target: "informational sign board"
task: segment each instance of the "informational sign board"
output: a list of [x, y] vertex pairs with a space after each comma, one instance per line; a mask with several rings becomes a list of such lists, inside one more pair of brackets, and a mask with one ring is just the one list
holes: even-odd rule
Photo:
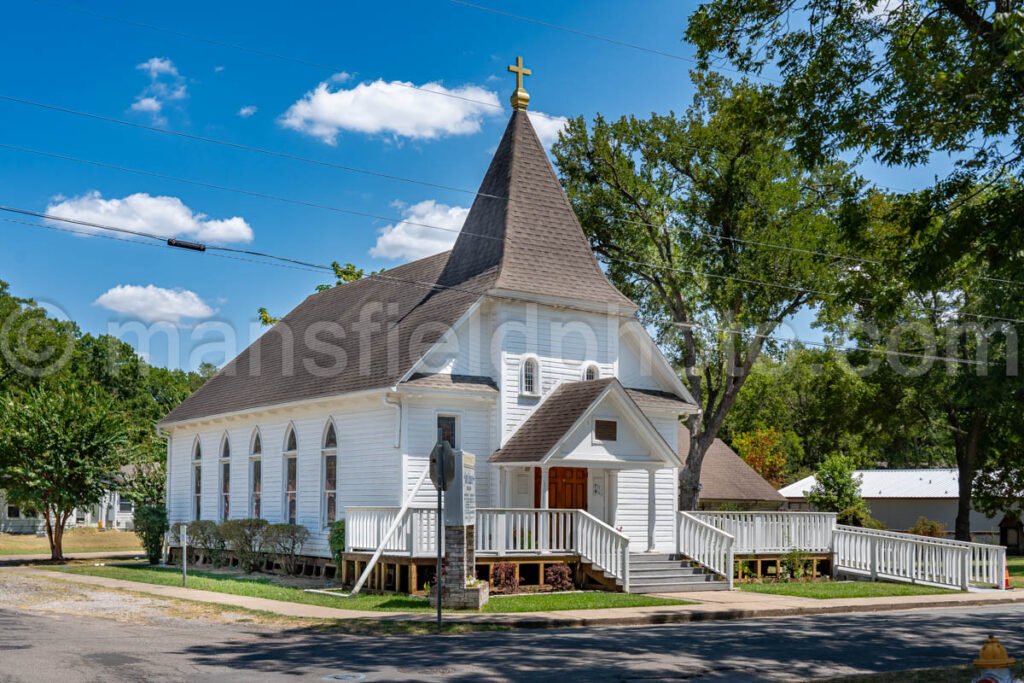
[[444, 523], [449, 526], [475, 526], [476, 512], [476, 492], [475, 455], [456, 450], [455, 455], [455, 477], [445, 496], [445, 518]]

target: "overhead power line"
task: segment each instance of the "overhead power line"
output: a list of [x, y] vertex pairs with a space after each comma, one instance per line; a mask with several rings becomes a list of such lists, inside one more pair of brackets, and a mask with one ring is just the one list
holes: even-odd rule
[[[717, 333], [751, 336], [778, 343], [818, 347], [842, 353], [852, 353], [856, 352], [940, 362], [984, 366], [996, 365], [995, 362], [979, 361], [961, 358], [865, 347], [839, 347], [825, 343], [793, 337], [787, 338], [763, 333], [737, 330], [696, 323], [680, 323], [667, 320], [649, 319], [641, 322], [648, 324], [665, 324]], [[484, 297], [497, 300], [505, 300], [504, 296], [452, 286], [380, 274], [371, 274], [368, 278], [412, 286], [432, 291], [456, 291], [476, 297]], [[117, 238], [63, 227], [32, 223], [0, 217], [0, 221], [88, 236], [94, 236], [149, 246], [161, 246], [154, 242]], [[262, 265], [317, 272], [333, 270], [328, 266], [313, 264], [303, 266], [239, 257], [229, 254], [210, 253], [209, 255]], [[567, 309], [593, 314], [591, 310], [562, 305]], [[633, 316], [620, 316], [632, 320]], [[269, 256], [255, 251], [261, 256]], [[270, 255], [269, 258], [282, 258]]]
[[[37, 4], [43, 4], [74, 12], [94, 18], [162, 33], [194, 41], [247, 53], [322, 70], [331, 74], [352, 71], [350, 67], [334, 65], [263, 49], [207, 37], [163, 26], [96, 12], [79, 7], [37, 0]], [[390, 80], [390, 84], [414, 90], [426, 94], [445, 97], [503, 111], [506, 109], [502, 104], [464, 96], [448, 91], [442, 92], [399, 80]], [[561, 117], [535, 111], [531, 114], [559, 121]]]
[[506, 200], [507, 198], [457, 187], [342, 164], [244, 144], [221, 139], [197, 135], [181, 131], [159, 127], [137, 122], [13, 96], [0, 94], [0, 100], [101, 121], [195, 141], [218, 145], [268, 156], [389, 180], [478, 196]]
[[[333, 266], [257, 251], [216, 245], [203, 245], [207, 251], [228, 253], [214, 254], [228, 257], [229, 253], [257, 257], [264, 260], [255, 261], [240, 257], [233, 257], [240, 260], [273, 265], [281, 265], [270, 261], [277, 261], [302, 270], [333, 273]], [[64, 218], [14, 207], [0, 206], [1, 211], [68, 223], [146, 238], [164, 243], [171, 248], [175, 246], [173, 237], [169, 239], [152, 233], [122, 229], [91, 222]], [[480, 296], [479, 292], [455, 286], [421, 282], [378, 273], [366, 276], [381, 280], [420, 285], [433, 290], [452, 290]], [[967, 316], [992, 319], [1007, 323], [1024, 324], [1024, 320], [970, 314], [947, 310], [937, 312], [958, 314]], [[94, 233], [82, 231], [64, 230], [68, 232], [76, 232], [80, 234], [89, 235]], [[30, 226], [51, 228], [55, 226], [49, 226], [25, 223]], [[734, 332], [736, 331], [712, 329], [708, 331]], [[662, 321], [668, 324], [680, 325], [671, 321]], [[757, 281], [751, 281], [760, 284], [768, 284]], [[689, 271], [703, 275], [696, 271]], [[857, 349], [869, 351], [871, 349]], [[717, 276], [725, 278], [729, 276]]]
[[[333, 267], [298, 259], [252, 250], [182, 241], [156, 234], [122, 228], [94, 222], [72, 219], [22, 208], [0, 205], [0, 211], [30, 216], [46, 220], [62, 222], [165, 242], [168, 246], [203, 251], [207, 250], [248, 255], [333, 272]], [[825, 297], [842, 297], [841, 293], [814, 289], [803, 286], [707, 272], [662, 264], [611, 257], [611, 261], [637, 267], [651, 268], [688, 275], [779, 289]], [[1024, 320], [994, 316], [926, 306], [916, 306], [917, 310], [944, 315], [955, 315], [1007, 323], [1024, 324]], [[861, 304], [871, 303], [866, 300], [857, 300]]]

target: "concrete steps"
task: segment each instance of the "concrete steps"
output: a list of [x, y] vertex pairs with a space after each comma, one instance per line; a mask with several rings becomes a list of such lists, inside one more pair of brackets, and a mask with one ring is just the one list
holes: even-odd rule
[[688, 592], [695, 591], [728, 590], [728, 582], [693, 562], [664, 553], [632, 553], [630, 557], [630, 593]]

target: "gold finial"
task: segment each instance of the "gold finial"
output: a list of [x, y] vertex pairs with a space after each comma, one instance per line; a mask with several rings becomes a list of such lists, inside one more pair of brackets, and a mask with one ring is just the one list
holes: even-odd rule
[[995, 636], [990, 636], [982, 648], [979, 656], [974, 662], [975, 667], [982, 669], [996, 669], [1007, 668], [1015, 664], [1015, 659], [1009, 656], [1006, 650], [1000, 642]]
[[524, 88], [523, 78], [532, 74], [532, 70], [523, 66], [523, 57], [517, 56], [515, 65], [509, 65], [507, 68], [508, 71], [516, 74], [516, 88], [510, 99], [513, 109], [519, 111], [525, 111], [528, 107], [530, 97]]

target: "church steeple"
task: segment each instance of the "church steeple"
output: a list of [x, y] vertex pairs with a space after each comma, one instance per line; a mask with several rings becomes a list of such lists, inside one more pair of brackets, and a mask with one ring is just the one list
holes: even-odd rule
[[636, 306], [610, 283], [599, 266], [525, 110], [529, 97], [521, 87], [522, 76], [530, 74], [517, 57], [517, 65], [508, 69], [517, 74], [517, 87], [513, 96], [514, 110], [443, 273], [440, 284], [453, 286], [479, 275], [493, 276], [492, 291], [582, 303], [594, 308], [612, 307], [618, 310], [636, 311]]

